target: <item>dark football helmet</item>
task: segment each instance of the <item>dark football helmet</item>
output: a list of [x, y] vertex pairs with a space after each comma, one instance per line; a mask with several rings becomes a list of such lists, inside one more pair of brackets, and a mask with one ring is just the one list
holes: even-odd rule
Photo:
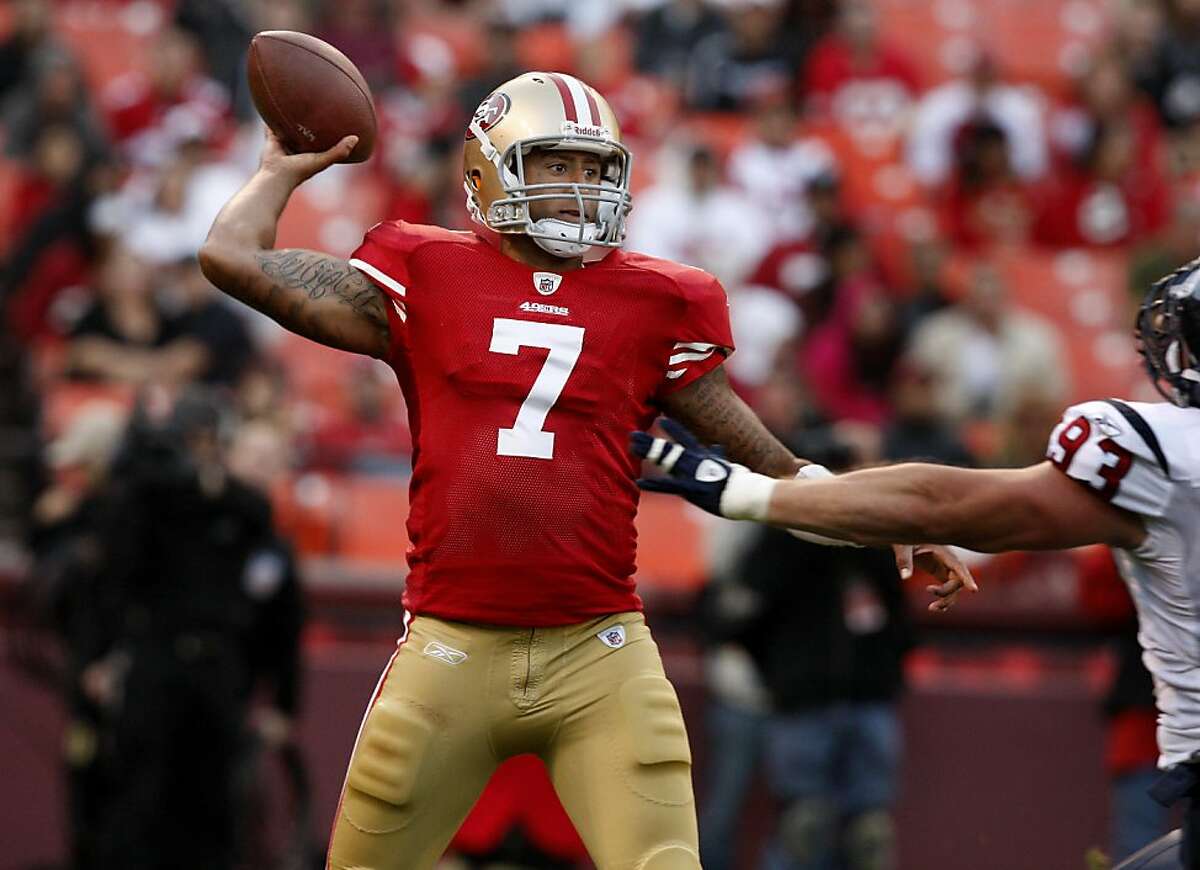
[[1200, 407], [1200, 257], [1156, 282], [1148, 292], [1139, 309], [1135, 330], [1139, 343], [1139, 349], [1152, 380], [1159, 391], [1166, 399], [1181, 407]]

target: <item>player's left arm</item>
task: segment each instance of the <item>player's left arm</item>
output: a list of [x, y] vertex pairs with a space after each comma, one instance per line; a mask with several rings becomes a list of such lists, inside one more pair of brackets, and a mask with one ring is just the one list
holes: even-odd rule
[[680, 421], [704, 443], [721, 445], [732, 460], [757, 472], [771, 477], [792, 478], [800, 468], [811, 463], [798, 458], [771, 433], [748, 405], [734, 392], [723, 365], [719, 365], [686, 386], [664, 397], [661, 401], [664, 412], [669, 416]]

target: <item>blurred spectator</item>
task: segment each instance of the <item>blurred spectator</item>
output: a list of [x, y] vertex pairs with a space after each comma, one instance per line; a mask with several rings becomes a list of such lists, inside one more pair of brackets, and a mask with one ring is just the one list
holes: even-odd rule
[[902, 336], [897, 308], [879, 279], [864, 240], [855, 229], [844, 227], [834, 231], [822, 246], [830, 270], [824, 295], [831, 301], [827, 316], [812, 325], [803, 342], [800, 355], [800, 364], [810, 382], [818, 406], [823, 413], [833, 419], [878, 424], [887, 419], [888, 407], [885, 389], [891, 367], [899, 353]]
[[816, 118], [831, 118], [846, 130], [871, 136], [890, 136], [897, 133], [919, 91], [919, 85], [915, 69], [903, 52], [885, 42], [879, 35], [877, 13], [871, 0], [845, 0], [841, 4], [835, 30], [815, 45], [807, 60], [803, 76], [803, 93], [809, 109]]
[[929, 186], [937, 186], [949, 180], [956, 163], [963, 128], [969, 125], [994, 127], [1000, 130], [1010, 149], [1012, 173], [1027, 181], [1039, 178], [1047, 168], [1047, 146], [1041, 110], [1037, 95], [1028, 88], [1006, 84], [1001, 77], [996, 58], [981, 48], [976, 48], [967, 77], [947, 82], [927, 92], [917, 105], [907, 145], [907, 161], [918, 181]]
[[945, 234], [955, 246], [963, 250], [972, 251], [992, 245], [1021, 243], [1028, 239], [1035, 216], [1035, 202], [1031, 193], [1014, 172], [1011, 163], [1011, 140], [1001, 126], [986, 118], [979, 118], [962, 125], [957, 133], [955, 174], [943, 192], [942, 219]]
[[1085, 163], [1101, 128], [1125, 128], [1132, 141], [1135, 162], [1140, 166], [1158, 172], [1162, 159], [1162, 142], [1161, 125], [1152, 104], [1135, 90], [1123, 59], [1112, 50], [1092, 56], [1083, 74], [1076, 83], [1076, 97], [1074, 102], [1056, 111], [1050, 121], [1050, 138], [1059, 163]]
[[685, 102], [694, 109], [728, 111], [744, 110], [757, 99], [787, 87], [794, 77], [794, 66], [785, 35], [780, 26], [784, 9], [782, 0], [732, 0], [724, 6], [727, 28], [716, 31], [696, 43], [691, 55], [685, 90]]
[[1155, 50], [1143, 72], [1142, 84], [1153, 99], [1164, 122], [1173, 129], [1190, 126], [1200, 119], [1200, 4], [1194, 0], [1166, 0], [1167, 26], [1163, 27]]
[[1174, 204], [1172, 219], [1167, 227], [1135, 252], [1130, 261], [1129, 288], [1132, 297], [1140, 301], [1147, 288], [1162, 276], [1171, 272], [1194, 258], [1200, 245], [1200, 200], [1180, 197]]
[[289, 388], [287, 368], [279, 356], [253, 359], [244, 372], [235, 389], [234, 400], [236, 413], [241, 420], [265, 423], [284, 432], [291, 433], [294, 429], [288, 392]]
[[[740, 192], [724, 184], [717, 156], [709, 147], [692, 146], [684, 158], [681, 173], [677, 164], [662, 172], [658, 185], [641, 193], [628, 221], [627, 248], [706, 269], [730, 286], [735, 286], [763, 254], [770, 240], [770, 228], [760, 209]], [[678, 153], [672, 149], [660, 156], [660, 162]]]
[[1021, 468], [1036, 464], [1045, 458], [1045, 437], [1061, 419], [1063, 399], [1053, 391], [1045, 390], [1035, 381], [1020, 386], [999, 410], [995, 429], [990, 433], [983, 431], [983, 436], [992, 435], [995, 441], [990, 444], [980, 444], [979, 448], [985, 450], [984, 465], [991, 467]]
[[190, 139], [177, 143], [173, 152], [159, 167], [135, 173], [116, 194], [99, 199], [90, 217], [96, 232], [115, 236], [139, 255], [157, 264], [171, 264], [183, 258], [195, 256], [220, 208], [245, 180], [245, 174], [236, 166], [211, 159], [201, 139]]
[[52, 21], [53, 9], [50, 0], [15, 0], [10, 4], [11, 22], [7, 35], [0, 44], [0, 99], [33, 86], [36, 79], [36, 66], [52, 54], [65, 55], [66, 51], [56, 40], [53, 33]]
[[323, 17], [315, 32], [317, 36], [335, 46], [350, 58], [374, 90], [382, 90], [396, 79], [396, 41], [389, 22], [387, 4], [372, 0], [339, 0], [334, 3], [322, 4]]
[[931, 315], [913, 333], [909, 351], [916, 363], [935, 375], [940, 413], [953, 422], [989, 417], [998, 411], [1015, 406], [1016, 397], [1030, 391], [1045, 397], [1048, 402], [1061, 402], [1066, 390], [1066, 363], [1061, 351], [1061, 337], [1050, 323], [1010, 304], [1003, 278], [992, 267], [982, 264], [974, 266], [962, 303]]
[[188, 379], [199, 370], [203, 361], [192, 346], [178, 342], [183, 334], [181, 321], [164, 315], [156, 300], [152, 274], [147, 264], [124, 248], [113, 246], [98, 269], [95, 287], [96, 297], [70, 330], [67, 360], [68, 374], [78, 378], [141, 384], [157, 380], [175, 382]]
[[106, 132], [95, 112], [82, 73], [74, 59], [64, 54], [48, 53], [40, 56], [34, 64], [28, 88], [10, 98], [5, 111], [6, 152], [16, 158], [27, 159], [34, 153], [42, 134], [47, 128], [65, 126], [74, 132], [81, 142], [84, 165], [91, 165], [108, 156], [109, 149]]
[[109, 128], [122, 153], [135, 165], [158, 166], [170, 161], [176, 149], [184, 142], [199, 140], [211, 146], [226, 144], [231, 133], [229, 96], [221, 85], [204, 74], [195, 37], [179, 29], [166, 29], [152, 41], [153, 50], [147, 71], [132, 70], [111, 82], [105, 90], [103, 100]]
[[782, 291], [802, 307], [807, 318], [814, 320], [823, 315], [830, 300], [814, 298], [822, 295], [812, 293], [825, 285], [829, 275], [829, 266], [822, 251], [823, 243], [837, 231], [850, 224], [843, 201], [841, 179], [833, 172], [822, 172], [809, 180], [804, 189], [805, 209], [809, 215], [810, 225], [807, 237], [778, 242], [761, 260], [748, 279], [750, 283]]
[[758, 101], [755, 118], [757, 135], [737, 146], [730, 154], [728, 168], [729, 179], [769, 216], [773, 243], [808, 237], [813, 229], [814, 218], [809, 210], [806, 192], [809, 184], [818, 177], [836, 172], [836, 158], [824, 141], [815, 138], [801, 139], [796, 136], [798, 118], [786, 94], [767, 95]]
[[320, 425], [313, 434], [308, 466], [371, 474], [405, 474], [409, 471], [412, 442], [404, 412], [392, 373], [372, 360], [360, 360], [348, 369], [345, 385], [347, 407], [344, 413]]
[[222, 461], [220, 408], [207, 393], [187, 392], [177, 402], [165, 428], [139, 421], [113, 475], [117, 485], [102, 525], [105, 594], [109, 603], [105, 649], [82, 673], [83, 690], [114, 719], [116, 755], [115, 775], [107, 806], [100, 866], [232, 869], [236, 862], [236, 771], [251, 693], [257, 679], [269, 679], [274, 689], [272, 725], [259, 728], [264, 739], [286, 740], [296, 693], [296, 647], [299, 634], [299, 598], [289, 551], [274, 536], [267, 499], [229, 474]]
[[178, 319], [181, 341], [191, 342], [201, 358], [197, 365], [196, 376], [200, 381], [213, 385], [232, 386], [238, 381], [255, 354], [255, 349], [244, 319], [230, 307], [227, 296], [217, 291], [205, 278], [195, 258], [190, 257], [181, 261], [170, 270], [170, 283], [164, 290], [174, 318]]
[[193, 35], [203, 54], [205, 66], [214, 80], [221, 85], [234, 101], [238, 117], [244, 120], [251, 117], [253, 110], [245, 80], [245, 61], [250, 38], [258, 28], [251, 19], [246, 5], [238, 0], [178, 0], [175, 11], [175, 26]]
[[1115, 22], [1114, 47], [1129, 71], [1131, 78], [1142, 91], [1150, 92], [1153, 88], [1153, 80], [1158, 62], [1158, 54], [1165, 35], [1166, 19], [1166, 4], [1156, 0], [1132, 0], [1132, 2], [1123, 3], [1113, 10]]
[[806, 870], [839, 866], [860, 870], [895, 866], [895, 837], [891, 814], [898, 786], [901, 739], [896, 703], [903, 686], [902, 661], [913, 640], [891, 555], [878, 550], [822, 547], [799, 541], [781, 530], [763, 529], [740, 565], [740, 578], [758, 605], [739, 633], [761, 669], [774, 712], [767, 725], [765, 761], [769, 786], [782, 808], [764, 866], [777, 870]]
[[517, 52], [518, 31], [501, 18], [493, 18], [488, 21], [484, 38], [487, 49], [484, 53], [482, 69], [459, 84], [457, 100], [461, 116], [468, 120], [483, 102], [499, 85], [516, 77], [525, 71], [519, 60]]
[[51, 312], [63, 289], [86, 282], [89, 273], [93, 242], [87, 222], [87, 212], [93, 198], [105, 180], [104, 168], [88, 166], [85, 146], [75, 129], [62, 123], [43, 127], [35, 140], [29, 162], [22, 167], [13, 186], [10, 217], [15, 237], [2, 278], [8, 327], [26, 343], [45, 337], [52, 331]]
[[1046, 192], [1040, 204], [1034, 226], [1034, 239], [1042, 244], [1059, 247], [1108, 247], [1135, 244], [1149, 238], [1165, 225], [1170, 215], [1170, 197], [1168, 188], [1155, 163], [1139, 161], [1134, 131], [1128, 124], [1102, 124], [1095, 129], [1077, 170], [1064, 172]]
[[668, 0], [637, 19], [635, 24], [636, 34], [635, 67], [639, 72], [655, 76], [666, 80], [682, 91], [685, 86], [692, 53], [699, 43], [726, 30], [725, 20], [708, 6], [706, 0]]
[[975, 465], [974, 459], [952, 426], [945, 420], [940, 411], [935, 377], [914, 360], [903, 360], [894, 370], [891, 386], [891, 404], [895, 414], [882, 433], [880, 454], [888, 460], [919, 460], [959, 466]]
[[82, 691], [81, 679], [84, 668], [103, 651], [99, 609], [103, 602], [100, 558], [103, 542], [97, 539], [106, 502], [105, 494], [111, 462], [125, 431], [125, 412], [113, 403], [93, 402], [80, 407], [64, 431], [49, 446], [45, 457], [53, 475], [50, 485], [40, 494], [33, 508], [30, 541], [35, 560], [31, 575], [39, 610], [50, 619], [63, 650], [64, 664], [61, 686], [68, 719], [64, 734], [63, 747], [67, 789], [67, 813], [71, 866], [83, 870], [99, 869], [97, 848], [112, 776], [109, 737], [102, 709]]

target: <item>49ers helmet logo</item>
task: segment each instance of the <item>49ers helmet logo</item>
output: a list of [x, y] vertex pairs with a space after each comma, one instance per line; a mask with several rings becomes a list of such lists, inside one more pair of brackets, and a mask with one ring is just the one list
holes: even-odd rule
[[[485, 132], [499, 122], [507, 113], [511, 107], [511, 100], [507, 95], [501, 92], [495, 92], [482, 102], [474, 113], [472, 123], [477, 124]], [[470, 139], [475, 138], [469, 126], [465, 138]]]

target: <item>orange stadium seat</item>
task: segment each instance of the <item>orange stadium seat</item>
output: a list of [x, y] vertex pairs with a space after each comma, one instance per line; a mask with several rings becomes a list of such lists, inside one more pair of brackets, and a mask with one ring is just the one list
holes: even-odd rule
[[78, 1], [56, 4], [56, 29], [63, 39], [78, 56], [94, 92], [98, 93], [111, 81], [132, 68], [138, 59], [148, 59], [156, 35], [163, 25], [169, 24], [171, 3], [124, 3], [111, 0]]
[[1076, 401], [1099, 397], [1136, 393], [1144, 384], [1131, 334], [1132, 315], [1131, 300], [1126, 288], [1126, 258], [1119, 254], [1075, 250], [1057, 252], [1022, 249], [1015, 249], [997, 255], [995, 262], [1007, 279], [1013, 301], [1049, 320], [1063, 333], [1063, 346], [1070, 363], [1071, 399]]
[[707, 517], [681, 499], [646, 494], [641, 500], [637, 518], [638, 545], [637, 572], [639, 584], [677, 590], [696, 590], [704, 583], [708, 575], [705, 550], [705, 526]]
[[359, 243], [365, 231], [381, 219], [384, 206], [384, 191], [371, 172], [360, 168], [352, 168], [341, 180], [341, 189], [332, 179], [323, 179], [300, 188], [291, 198], [280, 220], [277, 247], [304, 247], [342, 256], [349, 255]]
[[562, 24], [549, 23], [526, 28], [520, 31], [517, 37], [516, 52], [520, 66], [526, 69], [555, 70], [570, 72], [574, 71], [576, 66], [576, 57], [575, 46], [567, 30]]
[[927, 0], [877, 0], [883, 30], [889, 40], [905, 50], [918, 67], [923, 85], [932, 87], [959, 73], [974, 43], [991, 51], [998, 59], [1004, 76], [1035, 83], [1052, 94], [1062, 94], [1069, 89], [1070, 74], [1085, 59], [1087, 50], [1109, 35], [1108, 5], [1098, 0]]
[[402, 565], [409, 545], [405, 524], [408, 512], [407, 482], [389, 478], [350, 476], [341, 479], [338, 495], [335, 553], [341, 558], [362, 563], [382, 563]]

